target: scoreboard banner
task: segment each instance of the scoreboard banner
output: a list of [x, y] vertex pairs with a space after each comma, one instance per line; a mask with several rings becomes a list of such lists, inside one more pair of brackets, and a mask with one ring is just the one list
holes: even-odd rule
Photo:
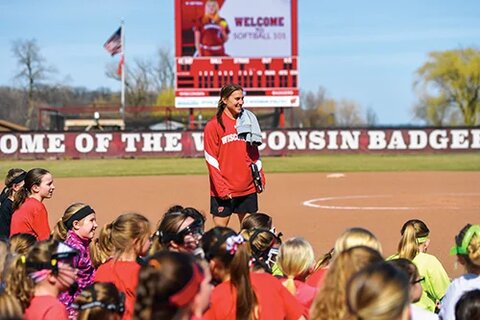
[[176, 42], [175, 49], [176, 75], [175, 92], [176, 96], [175, 105], [179, 108], [213, 108], [217, 106], [219, 89], [227, 83], [238, 83], [245, 89], [246, 99], [245, 104], [249, 107], [298, 107], [298, 69], [297, 0], [175, 0], [175, 26]]

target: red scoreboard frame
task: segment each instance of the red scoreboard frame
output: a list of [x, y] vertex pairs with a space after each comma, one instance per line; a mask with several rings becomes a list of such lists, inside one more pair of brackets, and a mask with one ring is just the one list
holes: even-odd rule
[[299, 107], [298, 72], [298, 28], [297, 24], [298, 0], [175, 0], [175, 68], [176, 72], [175, 91], [175, 107], [180, 108], [216, 108], [220, 88], [226, 83], [238, 83], [245, 89], [245, 106], [250, 107]]

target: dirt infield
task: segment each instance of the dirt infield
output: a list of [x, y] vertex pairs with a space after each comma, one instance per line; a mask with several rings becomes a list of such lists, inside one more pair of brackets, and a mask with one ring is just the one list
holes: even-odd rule
[[[295, 174], [267, 174], [267, 191], [260, 196], [260, 211], [273, 215], [275, 227], [284, 233], [284, 239], [297, 235], [303, 236], [312, 243], [318, 254], [325, 252], [332, 246], [337, 236], [347, 227], [358, 226], [368, 228], [381, 240], [386, 256], [394, 253], [400, 236], [400, 228], [405, 221], [412, 218], [419, 218], [426, 222], [431, 231], [431, 244], [429, 251], [440, 259], [452, 278], [463, 272], [461, 267], [455, 268], [455, 258], [448, 255], [454, 236], [467, 222], [480, 224], [480, 172], [433, 172], [409, 173], [348, 173], [344, 175], [319, 173]], [[45, 202], [49, 212], [51, 225], [58, 220], [67, 206], [76, 201], [88, 203], [96, 209], [100, 227], [122, 213], [134, 211], [144, 214], [155, 224], [167, 208], [175, 203], [195, 207], [205, 213], [209, 213], [209, 189], [207, 176], [155, 176], [151, 177], [77, 178], [60, 178], [55, 180], [56, 190], [53, 198]], [[238, 223], [235, 217], [230, 225], [237, 230]], [[210, 227], [211, 218], [207, 214]]]

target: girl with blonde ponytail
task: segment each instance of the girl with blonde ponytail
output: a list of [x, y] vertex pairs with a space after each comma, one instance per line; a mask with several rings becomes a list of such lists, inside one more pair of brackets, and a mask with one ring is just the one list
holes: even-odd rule
[[305, 279], [313, 270], [315, 263], [314, 251], [310, 243], [302, 238], [290, 238], [281, 245], [277, 259], [278, 266], [286, 279], [281, 280], [282, 284], [288, 289], [290, 293], [296, 297], [296, 298], [308, 311], [317, 293], [317, 289], [305, 283]]
[[416, 305], [432, 312], [436, 310], [437, 303], [443, 298], [450, 283], [449, 277], [440, 261], [433, 255], [426, 253], [430, 242], [429, 235], [430, 231], [427, 226], [423, 221], [416, 219], [406, 221], [401, 229], [401, 238], [398, 247], [398, 253], [388, 258], [390, 260], [400, 258], [404, 258], [413, 262], [417, 266], [420, 276], [425, 280], [421, 283], [423, 291], [420, 301]]
[[455, 319], [455, 306], [460, 298], [465, 292], [480, 288], [480, 224], [466, 224], [455, 238], [455, 246], [451, 249], [450, 253], [457, 256], [458, 262], [465, 267], [466, 273], [463, 275], [453, 280], [446, 293], [441, 305], [440, 316], [444, 319]]
[[53, 238], [60, 241], [64, 241], [68, 245], [80, 252], [78, 256], [74, 258], [72, 264], [78, 270], [77, 279], [77, 290], [62, 293], [59, 298], [62, 303], [66, 306], [71, 318], [76, 318], [76, 312], [71, 306], [74, 300], [81, 292], [85, 288], [93, 284], [93, 280], [95, 275], [95, 270], [90, 255], [90, 245], [98, 226], [96, 220], [96, 213], [89, 205], [82, 203], [74, 203], [68, 207], [54, 228], [53, 234]]

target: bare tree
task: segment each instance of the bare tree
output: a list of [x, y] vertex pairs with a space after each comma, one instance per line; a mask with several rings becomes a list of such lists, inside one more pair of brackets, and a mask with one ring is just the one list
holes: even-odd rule
[[159, 93], [164, 90], [173, 88], [174, 84], [174, 59], [170, 49], [166, 48], [159, 48], [157, 51], [157, 57], [158, 61], [156, 61], [154, 69], [154, 76], [153, 78], [155, 82], [156, 88]]
[[359, 105], [355, 102], [347, 100], [342, 100], [336, 103], [336, 113], [335, 111], [336, 119], [336, 125], [344, 127], [355, 127], [361, 126], [365, 124], [365, 122], [361, 116], [361, 109]]
[[42, 81], [47, 79], [49, 74], [55, 71], [53, 67], [47, 66], [45, 58], [40, 53], [40, 49], [35, 39], [29, 40], [17, 40], [12, 43], [12, 52], [17, 61], [19, 68], [19, 70], [15, 76], [15, 79], [19, 80], [27, 90], [28, 102], [27, 116], [25, 124], [28, 128], [32, 123], [33, 114], [34, 108], [34, 98], [35, 93]]

